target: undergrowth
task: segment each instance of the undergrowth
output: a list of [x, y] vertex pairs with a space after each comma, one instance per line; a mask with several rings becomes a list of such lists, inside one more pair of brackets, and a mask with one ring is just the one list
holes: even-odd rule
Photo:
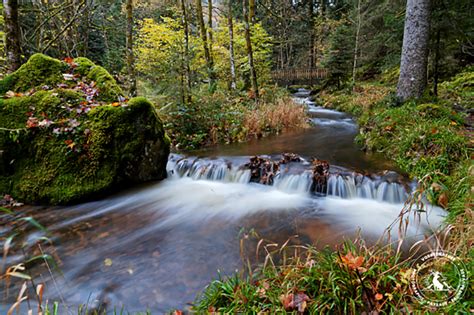
[[165, 122], [165, 127], [175, 149], [182, 150], [191, 150], [203, 146], [221, 143], [241, 142], [254, 138], [259, 138], [274, 133], [278, 133], [290, 128], [307, 126], [307, 117], [304, 107], [293, 102], [285, 90], [274, 87], [269, 87], [261, 90], [261, 97], [257, 103], [251, 96], [244, 94], [236, 94], [232, 95], [227, 91], [217, 91], [211, 94], [207, 91], [196, 92], [191, 103], [186, 105], [171, 103], [160, 110], [160, 115]]

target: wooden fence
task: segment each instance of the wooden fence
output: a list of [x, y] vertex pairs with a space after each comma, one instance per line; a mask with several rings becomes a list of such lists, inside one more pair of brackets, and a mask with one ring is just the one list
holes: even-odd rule
[[326, 78], [328, 75], [328, 69], [315, 68], [317, 69], [293, 69], [277, 70], [272, 72], [271, 76], [274, 81], [280, 84], [310, 84], [315, 83], [322, 79]]

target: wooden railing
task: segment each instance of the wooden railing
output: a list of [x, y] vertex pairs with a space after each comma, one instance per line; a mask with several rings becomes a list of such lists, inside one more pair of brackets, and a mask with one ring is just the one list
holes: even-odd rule
[[301, 83], [305, 82], [306, 83], [315, 82], [322, 79], [326, 78], [328, 75], [328, 69], [315, 68], [317, 69], [289, 69], [279, 70], [273, 71], [271, 75], [273, 80], [277, 82], [295, 83], [297, 82]]

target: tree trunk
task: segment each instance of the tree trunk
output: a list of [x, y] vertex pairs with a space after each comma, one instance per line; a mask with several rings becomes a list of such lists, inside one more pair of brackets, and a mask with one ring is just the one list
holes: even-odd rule
[[434, 95], [438, 96], [438, 90], [439, 72], [439, 68], [440, 50], [440, 46], [441, 30], [438, 28], [436, 35], [435, 58], [434, 63], [433, 86], [433, 91]]
[[257, 76], [254, 65], [252, 46], [250, 33], [250, 29], [249, 16], [247, 8], [247, 0], [243, 0], [243, 12], [244, 20], [245, 36], [247, 52], [250, 71], [250, 77], [252, 88], [254, 95], [255, 99], [258, 100], [259, 93], [258, 88], [257, 80]]
[[255, 22], [255, 11], [256, 9], [255, 0], [249, 0], [249, 22], [252, 24], [256, 23]]
[[233, 27], [232, 6], [232, 0], [228, 0], [228, 17], [229, 39], [229, 49], [230, 71], [231, 77], [230, 88], [233, 90], [237, 89], [236, 88], [236, 84], [235, 63], [234, 48]]
[[314, 24], [314, 2], [315, 1], [311, 0], [309, 2], [309, 17], [308, 15], [309, 21], [310, 40], [309, 47], [309, 65], [310, 69], [314, 69], [315, 68], [314, 47], [315, 43]]
[[208, 0], [208, 26], [207, 31], [209, 43], [209, 47], [210, 57], [212, 62], [212, 66], [214, 64], [213, 55], [213, 7], [212, 0]]
[[20, 35], [20, 31], [18, 17], [18, 0], [3, 0], [4, 12], [5, 38], [6, 38], [5, 45], [6, 60], [7, 66], [7, 70], [9, 73], [14, 71], [18, 69], [21, 65], [21, 56]]
[[182, 25], [184, 33], [184, 40], [185, 38], [183, 57], [184, 55], [184, 61], [183, 66], [186, 79], [186, 93], [183, 92], [183, 98], [184, 102], [191, 103], [192, 99], [191, 98], [191, 81], [190, 74], [191, 74], [189, 62], [189, 31], [187, 13], [185, 0], [181, 0], [182, 21]]
[[207, 35], [206, 29], [203, 17], [203, 12], [201, 0], [196, 0], [195, 2], [196, 4], [197, 16], [201, 37], [203, 44], [205, 58], [208, 70], [209, 83], [211, 87], [214, 85], [214, 77], [213, 62], [210, 53], [208, 44]]
[[137, 94], [136, 77], [134, 64], [133, 41], [133, 0], [127, 0], [126, 7], [127, 20], [126, 43], [127, 66], [129, 83], [129, 96], [134, 98]]
[[358, 57], [359, 42], [361, 25], [361, 1], [363, 0], [358, 0], [357, 9], [357, 19], [356, 34], [355, 38], [354, 55], [353, 60], [352, 79], [352, 83], [353, 87], [355, 87], [356, 77], [356, 73]]
[[403, 41], [400, 69], [400, 75], [397, 87], [397, 96], [403, 101], [412, 98], [417, 98], [421, 97], [425, 89], [427, 82], [427, 64], [429, 33], [430, 0], [407, 0]]

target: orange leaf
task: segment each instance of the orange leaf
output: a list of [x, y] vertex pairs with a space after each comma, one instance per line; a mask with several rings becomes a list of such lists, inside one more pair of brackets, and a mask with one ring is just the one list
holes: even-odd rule
[[448, 204], [448, 198], [446, 194], [447, 193], [443, 193], [439, 196], [438, 200], [438, 204], [444, 208], [446, 208]]
[[66, 57], [65, 59], [64, 57], [64, 62], [65, 62], [69, 64], [73, 63], [74, 59], [70, 57]]
[[76, 144], [72, 141], [74, 140], [72, 140], [68, 139], [70, 140], [65, 140], [64, 143], [71, 149], [73, 149], [75, 145]]
[[354, 255], [350, 252], [344, 256], [341, 257], [343, 263], [347, 265], [349, 268], [354, 270], [357, 269], [361, 270], [364, 268], [361, 268], [364, 262], [364, 257], [360, 256], [356, 257], [352, 256]]
[[375, 296], [375, 299], [378, 301], [382, 299], [383, 299], [383, 295], [381, 293], [377, 293]]
[[111, 104], [113, 107], [117, 107], [121, 105], [120, 104], [119, 102], [115, 102]]

